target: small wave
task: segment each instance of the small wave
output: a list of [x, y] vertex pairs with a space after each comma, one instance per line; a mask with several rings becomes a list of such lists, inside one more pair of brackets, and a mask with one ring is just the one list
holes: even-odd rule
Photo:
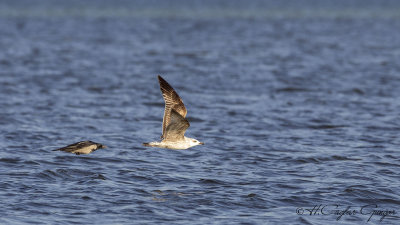
[[22, 160], [19, 158], [0, 158], [0, 162], [9, 163], [14, 164], [19, 162]]
[[344, 125], [336, 125], [328, 124], [324, 124], [322, 125], [316, 125], [308, 126], [308, 128], [313, 129], [330, 129], [345, 128], [349, 126]]
[[221, 185], [226, 184], [224, 182], [216, 179], [202, 179], [204, 178], [200, 179], [200, 182], [206, 184], [219, 184]]
[[38, 175], [37, 173], [37, 177], [47, 180], [54, 180], [58, 177], [62, 177], [57, 172], [50, 170], [46, 170], [42, 172], [41, 171]]
[[288, 93], [297, 92], [310, 92], [311, 90], [304, 88], [288, 87], [284, 88], [281, 88], [274, 90], [279, 93], [280, 92], [290, 92]]
[[358, 161], [362, 159], [355, 158], [345, 157], [347, 156], [332, 155], [334, 156], [326, 157], [307, 157], [297, 158], [296, 157], [295, 162], [303, 164], [304, 163], [316, 163], [316, 164], [329, 161]]

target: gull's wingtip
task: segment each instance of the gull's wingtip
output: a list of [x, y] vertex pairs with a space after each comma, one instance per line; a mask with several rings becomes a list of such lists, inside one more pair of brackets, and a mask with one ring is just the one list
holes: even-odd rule
[[159, 75], [158, 74], [158, 79], [159, 83], [161, 86], [165, 86], [165, 83], [167, 83], [165, 79]]

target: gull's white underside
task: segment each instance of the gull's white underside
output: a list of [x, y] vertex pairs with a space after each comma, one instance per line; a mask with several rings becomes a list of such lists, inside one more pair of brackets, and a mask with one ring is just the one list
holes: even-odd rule
[[185, 137], [184, 138], [182, 141], [166, 141], [164, 140], [160, 142], [151, 142], [147, 144], [148, 146], [153, 147], [164, 148], [182, 150], [187, 149], [194, 146], [198, 145], [198, 143], [193, 141], [196, 139]]

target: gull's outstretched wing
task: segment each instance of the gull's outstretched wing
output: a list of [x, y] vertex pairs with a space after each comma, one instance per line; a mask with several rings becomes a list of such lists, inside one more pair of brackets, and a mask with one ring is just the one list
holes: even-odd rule
[[189, 127], [190, 125], [187, 119], [185, 118], [179, 113], [174, 109], [172, 109], [170, 113], [170, 119], [169, 124], [166, 129], [165, 134], [164, 140], [167, 141], [178, 141], [184, 139], [184, 135], [186, 131]]
[[166, 130], [169, 125], [171, 122], [171, 111], [174, 110], [182, 117], [185, 118], [187, 113], [187, 111], [181, 99], [174, 89], [159, 75], [158, 74], [158, 78], [160, 86], [160, 87], [165, 103], [165, 107], [163, 119], [162, 132], [162, 139], [166, 139]]

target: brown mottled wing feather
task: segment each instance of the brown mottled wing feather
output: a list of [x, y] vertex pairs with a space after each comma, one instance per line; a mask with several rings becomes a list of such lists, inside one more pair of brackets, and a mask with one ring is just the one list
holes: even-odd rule
[[69, 145], [68, 146], [53, 150], [54, 151], [59, 151], [72, 152], [79, 148], [81, 148], [85, 147], [95, 144], [97, 144], [91, 141], [82, 141], [80, 142], [79, 142]]
[[165, 139], [166, 137], [166, 130], [169, 124], [170, 124], [171, 116], [171, 110], [174, 110], [180, 115], [184, 118], [186, 117], [187, 111], [181, 99], [174, 89], [160, 76], [158, 76], [160, 87], [165, 103], [165, 107], [163, 119], [162, 131], [162, 138]]
[[165, 135], [165, 139], [163, 140], [170, 141], [175, 141], [182, 140], [186, 131], [189, 127], [190, 125], [187, 119], [177, 112], [176, 110], [172, 109], [170, 113], [170, 122], [166, 129]]

